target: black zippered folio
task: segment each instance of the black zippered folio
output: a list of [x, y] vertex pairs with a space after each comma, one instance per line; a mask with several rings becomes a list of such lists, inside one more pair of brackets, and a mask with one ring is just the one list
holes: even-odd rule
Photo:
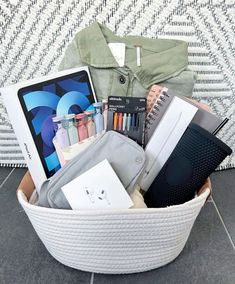
[[232, 149], [215, 136], [201, 127], [191, 122], [170, 156], [157, 176], [144, 196], [145, 203], [149, 207], [162, 207], [179, 204], [183, 203], [192, 199], [204, 183], [206, 179], [228, 155], [232, 153]]

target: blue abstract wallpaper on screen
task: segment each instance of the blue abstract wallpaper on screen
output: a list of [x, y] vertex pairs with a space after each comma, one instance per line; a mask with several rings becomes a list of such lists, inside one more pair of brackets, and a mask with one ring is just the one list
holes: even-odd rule
[[73, 113], [77, 114], [93, 108], [92, 104], [95, 101], [89, 80], [88, 75], [86, 71], [79, 71], [79, 72], [62, 77], [23, 88], [19, 90], [18, 95], [27, 121], [45, 171], [48, 178], [51, 176], [60, 168], [60, 165], [52, 140], [55, 135], [55, 127], [52, 121], [52, 116], [59, 116]]

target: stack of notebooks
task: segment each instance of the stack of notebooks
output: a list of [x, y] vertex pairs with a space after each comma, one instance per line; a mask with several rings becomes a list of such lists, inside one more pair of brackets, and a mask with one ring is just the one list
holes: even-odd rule
[[[155, 102], [153, 106], [149, 112], [146, 119], [146, 123], [145, 128], [146, 126], [145, 137], [145, 146], [147, 145], [158, 125], [161, 120], [166, 113], [166, 112], [173, 113], [184, 111], [184, 109], [190, 108], [188, 104], [193, 105], [196, 111], [192, 119], [191, 119], [193, 123], [197, 124], [211, 133], [216, 135], [221, 128], [227, 123], [228, 119], [226, 118], [223, 120], [214, 115], [213, 113], [209, 112], [187, 98], [182, 96], [177, 96], [170, 90], [166, 88], [162, 88], [162, 89], [158, 96], [155, 97]], [[187, 102], [187, 104], [183, 103], [183, 101]], [[181, 107], [177, 110], [176, 107]]]
[[147, 165], [140, 181], [140, 185], [143, 190], [148, 192], [145, 195], [145, 201], [148, 207], [162, 207], [182, 203], [191, 199], [195, 193], [203, 184], [205, 180], [216, 168], [223, 160], [228, 155], [232, 152], [230, 148], [215, 136], [228, 120], [227, 118], [223, 120], [198, 105], [187, 98], [176, 95], [170, 90], [163, 88], [157, 94], [153, 105], [151, 97], [151, 107], [147, 106], [150, 111], [147, 115], [145, 126], [145, 150], [147, 158]]

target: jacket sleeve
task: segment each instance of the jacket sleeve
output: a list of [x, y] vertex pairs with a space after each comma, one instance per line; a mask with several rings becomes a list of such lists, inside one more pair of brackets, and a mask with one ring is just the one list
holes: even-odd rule
[[163, 82], [159, 83], [158, 84], [168, 88], [172, 90], [178, 95], [186, 96], [187, 97], [191, 98], [192, 96], [193, 91], [195, 82], [196, 82], [197, 76], [198, 75], [194, 72], [188, 69], [186, 69], [176, 76], [173, 77]]

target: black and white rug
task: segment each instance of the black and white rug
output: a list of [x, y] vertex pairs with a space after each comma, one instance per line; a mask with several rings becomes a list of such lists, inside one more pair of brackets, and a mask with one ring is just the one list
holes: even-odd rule
[[[90, 24], [95, 20], [105, 24], [119, 35], [140, 35], [151, 37], [182, 39], [188, 42], [189, 48], [189, 67], [198, 73], [198, 79], [194, 91], [194, 97], [210, 105], [217, 115], [230, 118], [229, 122], [220, 133], [219, 137], [235, 151], [235, 24], [235, 0], [229, 0], [139, 0], [19, 0], [0, 0], [0, 87], [12, 84], [22, 80], [40, 76], [56, 71], [67, 45], [78, 31]], [[0, 99], [0, 166], [24, 166], [25, 162], [5, 110], [1, 96]], [[235, 153], [222, 163], [219, 169], [235, 167]]]

